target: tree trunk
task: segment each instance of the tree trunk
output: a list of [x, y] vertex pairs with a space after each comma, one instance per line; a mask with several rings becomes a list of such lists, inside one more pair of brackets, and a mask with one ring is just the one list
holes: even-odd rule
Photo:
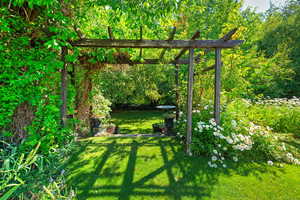
[[91, 70], [87, 70], [84, 74], [84, 76], [80, 84], [77, 88], [76, 101], [76, 118], [80, 121], [76, 129], [80, 136], [84, 137], [88, 136], [90, 129], [90, 119], [91, 113], [90, 105], [91, 107], [89, 96], [92, 89], [92, 74]]
[[34, 118], [34, 109], [28, 102], [24, 102], [20, 104], [19, 104], [17, 108], [15, 109], [12, 120], [11, 129], [14, 134], [13, 139], [14, 140], [17, 142], [19, 142], [26, 137], [26, 127], [31, 124]]

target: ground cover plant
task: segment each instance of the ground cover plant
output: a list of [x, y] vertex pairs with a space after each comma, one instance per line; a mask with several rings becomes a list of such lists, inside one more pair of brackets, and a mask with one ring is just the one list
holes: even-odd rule
[[72, 144], [67, 145], [63, 148], [57, 149], [51, 149], [48, 155], [39, 154], [40, 142], [35, 148], [29, 152], [24, 151], [20, 151], [16, 145], [6, 143], [5, 141], [1, 140], [1, 147], [5, 147], [0, 152], [0, 156], [2, 164], [0, 168], [1, 175], [0, 180], [0, 194], [1, 200], [21, 198], [19, 199], [71, 199], [75, 197], [74, 191], [67, 186], [65, 180], [65, 172], [63, 164], [67, 159], [72, 149]]

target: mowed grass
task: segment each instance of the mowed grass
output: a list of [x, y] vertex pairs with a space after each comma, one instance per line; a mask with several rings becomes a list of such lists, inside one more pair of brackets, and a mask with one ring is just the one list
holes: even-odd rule
[[[270, 166], [265, 163], [229, 163], [227, 169], [215, 169], [209, 168], [207, 164], [208, 160], [203, 157], [194, 157], [186, 156], [180, 143], [173, 138], [149, 138], [145, 137], [129, 138], [100, 137], [84, 139], [78, 142], [78, 147], [71, 158], [67, 166], [69, 172], [68, 177], [68, 184], [77, 189], [77, 199], [83, 200], [88, 199], [111, 200], [184, 200], [292, 200], [300, 199], [300, 166], [286, 165], [282, 168], [274, 166]], [[134, 124], [131, 130], [135, 131], [144, 130], [150, 130], [149, 126], [157, 118], [151, 114], [148, 118], [145, 113], [141, 120], [144, 123], [137, 123], [140, 112], [134, 112], [133, 117], [131, 112], [123, 112], [113, 116], [125, 127], [129, 127]], [[157, 113], [158, 121], [161, 114]], [[129, 120], [125, 122], [120, 119]]]
[[68, 177], [68, 183], [77, 189], [77, 196], [79, 200], [90, 199], [113, 200], [113, 199], [128, 200], [150, 200], [154, 199], [165, 200], [173, 199], [176, 200], [192, 199], [215, 200], [284, 200], [295, 200], [300, 199], [300, 167], [285, 164], [283, 168], [273, 166], [269, 166], [264, 163], [259, 164], [255, 163], [239, 163], [241, 164], [230, 163], [228, 169], [214, 169], [207, 167], [207, 158], [197, 157], [187, 157], [183, 152], [181, 147], [175, 139], [165, 138], [110, 138], [100, 137], [82, 140], [79, 145], [78, 152], [75, 152], [68, 166], [70, 173]]
[[152, 124], [158, 123], [162, 123], [163, 121], [163, 112], [155, 110], [145, 110], [143, 111], [123, 111], [113, 112], [111, 116], [111, 121], [115, 124], [119, 126], [121, 135], [122, 134], [148, 134], [153, 133], [152, 130]]

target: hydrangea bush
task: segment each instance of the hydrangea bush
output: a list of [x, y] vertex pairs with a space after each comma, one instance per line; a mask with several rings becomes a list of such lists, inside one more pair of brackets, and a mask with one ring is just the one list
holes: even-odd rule
[[[237, 162], [242, 159], [247, 160], [267, 161], [268, 164], [273, 165], [273, 161], [282, 161], [290, 163], [300, 164], [299, 160], [290, 153], [288, 152], [283, 143], [280, 142], [278, 137], [272, 132], [272, 128], [258, 125], [250, 121], [246, 117], [242, 117], [240, 113], [235, 110], [239, 109], [236, 105], [243, 106], [243, 103], [239, 102], [238, 104], [233, 104], [222, 108], [221, 125], [217, 125], [213, 117], [213, 105], [198, 105], [197, 109], [193, 110], [193, 119], [192, 144], [191, 146], [193, 155], [203, 155], [209, 157], [208, 165], [213, 168], [222, 167], [226, 168], [228, 161], [232, 161]], [[186, 115], [181, 112], [180, 117], [176, 124], [177, 124], [178, 135], [183, 139], [185, 138], [186, 130]], [[244, 106], [250, 102], [244, 101]]]

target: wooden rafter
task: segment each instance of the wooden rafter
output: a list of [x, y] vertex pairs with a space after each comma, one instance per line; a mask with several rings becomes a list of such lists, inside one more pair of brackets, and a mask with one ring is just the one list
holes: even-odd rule
[[[173, 28], [169, 35], [168, 41], [169, 41], [173, 40], [176, 32], [176, 27], [173, 27]], [[159, 57], [160, 60], [162, 60], [166, 51], [170, 49], [171, 48], [167, 48], [163, 49]]]
[[[176, 61], [177, 60], [183, 55], [185, 54], [188, 49], [189, 48], [184, 48], [184, 50], [183, 48], [177, 56], [176, 56], [174, 60]], [[195, 32], [191, 39], [192, 40], [196, 40], [198, 37], [199, 39], [200, 33], [199, 29], [198, 31]]]
[[115, 39], [112, 31], [111, 27], [108, 27], [108, 31], [109, 37], [110, 40], [114, 40]]
[[[115, 40], [115, 38], [113, 34], [113, 32], [111, 28], [111, 27], [108, 26], [108, 31], [109, 39], [111, 40]], [[120, 49], [118, 48], [116, 48], [116, 51], [120, 53]]]
[[[238, 29], [239, 28], [235, 28], [233, 29], [223, 36], [220, 40], [225, 42], [230, 40], [234, 34], [235, 34]], [[205, 72], [215, 69], [215, 63], [214, 65], [207, 67], [202, 70], [202, 72]], [[204, 55], [210, 52], [213, 49], [205, 49], [204, 51]], [[222, 66], [222, 63], [221, 64]]]
[[[202, 72], [202, 73], [215, 69], [215, 66], [217, 65], [214, 64], [210, 66], [203, 69]], [[222, 67], [223, 63], [223, 61], [221, 64]]]

